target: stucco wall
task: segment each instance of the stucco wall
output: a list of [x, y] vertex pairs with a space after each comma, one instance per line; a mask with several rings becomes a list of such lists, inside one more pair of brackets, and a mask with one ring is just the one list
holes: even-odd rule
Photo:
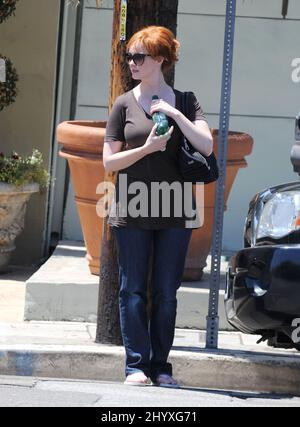
[[[300, 109], [300, 83], [293, 83], [291, 61], [299, 55], [300, 1], [290, 0], [287, 19], [283, 20], [281, 14], [282, 0], [237, 0], [231, 104], [230, 130], [247, 132], [254, 138], [254, 144], [252, 154], [246, 158], [249, 167], [240, 170], [230, 193], [224, 218], [223, 251], [229, 255], [243, 246], [243, 228], [249, 202], [253, 195], [267, 187], [289, 181], [298, 180], [298, 176], [291, 170], [290, 153], [294, 138], [294, 118]], [[183, 91], [187, 86], [197, 94], [207, 116], [210, 127], [219, 128], [220, 95], [223, 52], [225, 0], [179, 0], [179, 7], [177, 36], [181, 42], [181, 57], [176, 69], [175, 86]]]
[[[49, 158], [52, 141], [52, 124], [54, 109], [56, 58], [60, 0], [20, 0], [17, 5], [16, 14], [0, 26], [1, 53], [10, 58], [16, 67], [19, 77], [18, 87], [19, 93], [16, 102], [0, 113], [0, 149], [8, 154], [12, 150], [16, 150], [20, 154], [30, 154], [34, 146], [43, 153], [46, 167], [49, 163]], [[12, 260], [14, 264], [29, 264], [37, 262], [42, 255], [43, 247], [47, 194], [33, 195], [29, 203], [26, 218], [25, 230], [17, 240], [17, 249]]]

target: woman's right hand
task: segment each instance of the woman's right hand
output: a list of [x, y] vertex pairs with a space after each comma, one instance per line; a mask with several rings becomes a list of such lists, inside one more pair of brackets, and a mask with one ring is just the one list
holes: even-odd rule
[[171, 126], [171, 128], [164, 135], [158, 136], [155, 133], [158, 125], [156, 124], [155, 124], [152, 129], [144, 145], [145, 150], [147, 154], [150, 154], [157, 151], [165, 151], [167, 142], [170, 139], [174, 129], [174, 126]]

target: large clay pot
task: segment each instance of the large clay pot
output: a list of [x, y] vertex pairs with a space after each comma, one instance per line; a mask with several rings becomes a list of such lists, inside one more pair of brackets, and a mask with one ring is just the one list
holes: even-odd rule
[[104, 181], [104, 169], [102, 159], [102, 155], [105, 132], [106, 122], [84, 121], [67, 121], [60, 124], [57, 129], [57, 139], [63, 146], [58, 155], [67, 158], [75, 193], [75, 198], [87, 252], [86, 256], [89, 263], [89, 267], [92, 274], [99, 274], [101, 250], [101, 239], [102, 235], [103, 219], [96, 214], [96, 205], [101, 196], [95, 192], [99, 183]]
[[15, 239], [23, 231], [27, 202], [32, 194], [39, 191], [39, 185], [34, 183], [18, 187], [5, 183], [0, 183], [0, 272], [5, 272], [11, 256], [15, 248]]
[[[75, 197], [87, 250], [87, 257], [91, 274], [99, 274], [100, 260], [100, 248], [103, 220], [96, 213], [96, 205], [100, 196], [96, 192], [97, 185], [104, 180], [104, 171], [102, 159], [102, 153], [106, 122], [91, 121], [67, 121], [60, 124], [57, 129], [57, 139], [63, 146], [58, 155], [67, 158], [75, 191]], [[201, 228], [194, 230], [192, 236], [187, 255], [183, 280], [200, 280], [202, 276], [202, 271], [206, 264], [206, 259], [210, 251], [214, 212], [214, 196], [216, 183], [205, 186], [205, 201], [204, 224]], [[251, 153], [253, 142], [251, 136], [238, 132], [229, 132], [228, 150], [227, 175], [225, 193], [225, 209], [229, 193], [239, 168], [247, 167], [244, 157]], [[218, 130], [212, 130], [214, 142], [214, 151], [217, 152]]]
[[[206, 260], [211, 248], [214, 216], [214, 205], [215, 199], [216, 183], [212, 183], [204, 186], [204, 222], [203, 227], [193, 230], [192, 238], [189, 247], [185, 265], [183, 280], [189, 280], [193, 281], [202, 279], [203, 269], [206, 265]], [[235, 178], [240, 168], [244, 168], [248, 165], [244, 157], [252, 153], [253, 140], [250, 135], [240, 132], [230, 131], [228, 137], [228, 151], [226, 171], [225, 199], [224, 212], [227, 208], [226, 203]], [[211, 129], [214, 142], [214, 151], [217, 156], [218, 150], [218, 129]]]

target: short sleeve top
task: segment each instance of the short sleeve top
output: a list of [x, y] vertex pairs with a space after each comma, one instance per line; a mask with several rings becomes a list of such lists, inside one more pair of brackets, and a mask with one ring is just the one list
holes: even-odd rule
[[[191, 216], [186, 214], [183, 209], [175, 209], [178, 204], [183, 204], [184, 195], [178, 200], [176, 191], [170, 191], [170, 209], [166, 211], [160, 206], [153, 209], [154, 203], [152, 197], [155, 185], [160, 186], [169, 184], [171, 189], [180, 184], [183, 192], [183, 181], [178, 166], [178, 157], [182, 136], [181, 130], [173, 119], [168, 118], [170, 126], [174, 126], [173, 134], [167, 144], [165, 151], [158, 151], [145, 156], [130, 166], [118, 171], [113, 204], [110, 211], [108, 221], [108, 225], [119, 227], [123, 226], [150, 229], [175, 228], [199, 228], [194, 221], [189, 227]], [[119, 141], [123, 142], [122, 150], [130, 150], [144, 145], [154, 124], [152, 118], [137, 101], [132, 89], [117, 98], [110, 113], [106, 129], [105, 142]], [[191, 92], [189, 99], [190, 104], [189, 108], [191, 121], [200, 120], [207, 121], [202, 109], [195, 95]], [[139, 210], [138, 193], [133, 193], [132, 188], [139, 188], [148, 194], [148, 202], [146, 212], [144, 207]], [[183, 99], [183, 92], [174, 89], [175, 97], [175, 108], [182, 111]], [[137, 205], [132, 214], [130, 207]], [[165, 204], [167, 199], [163, 195]]]

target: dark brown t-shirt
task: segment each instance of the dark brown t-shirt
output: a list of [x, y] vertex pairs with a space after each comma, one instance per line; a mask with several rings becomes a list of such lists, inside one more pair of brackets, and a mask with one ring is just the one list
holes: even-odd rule
[[[188, 195], [184, 197], [183, 188], [183, 181], [178, 168], [178, 155], [182, 137], [182, 133], [174, 120], [168, 118], [170, 126], [174, 126], [173, 133], [164, 152], [158, 151], [147, 155], [132, 165], [119, 171], [117, 178], [114, 202], [109, 214], [108, 225], [119, 227], [123, 226], [150, 229], [178, 228], [198, 228], [200, 225], [190, 219], [196, 219], [189, 209], [183, 207], [184, 198], [189, 199]], [[114, 104], [107, 123], [105, 142], [119, 141], [123, 142], [123, 150], [129, 150], [144, 145], [154, 124], [151, 116], [140, 106], [131, 90], [118, 97]], [[189, 108], [191, 115], [190, 120], [206, 120], [203, 111], [194, 94], [191, 94], [189, 98], [191, 104]], [[176, 109], [182, 111], [182, 105], [183, 93], [174, 89]], [[190, 197], [190, 210], [194, 207], [194, 198]], [[145, 205], [145, 194], [147, 194], [147, 202]], [[142, 203], [139, 199], [143, 193]], [[164, 189], [159, 193], [158, 188]], [[160, 193], [159, 204], [157, 197]], [[172, 188], [178, 190], [172, 192]], [[135, 207], [133, 214], [132, 208]]]

